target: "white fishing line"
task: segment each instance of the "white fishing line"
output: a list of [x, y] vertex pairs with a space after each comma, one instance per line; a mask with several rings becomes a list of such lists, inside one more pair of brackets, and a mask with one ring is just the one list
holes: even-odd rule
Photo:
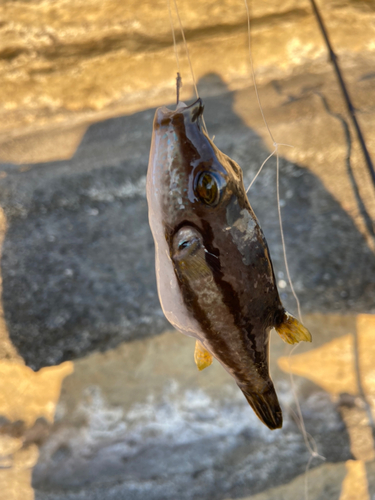
[[[197, 99], [199, 98], [199, 95], [194, 72], [186, 39], [178, 7], [177, 0], [173, 0], [174, 2], [175, 11], [177, 16], [181, 34], [183, 41], [188, 62], [195, 92]], [[173, 22], [170, 4], [170, 0], [168, 0], [168, 6], [173, 36], [174, 48], [177, 60], [178, 62], [177, 49], [177, 45], [175, 35]], [[208, 132], [206, 124], [203, 115], [201, 116], [204, 129], [208, 137]], [[177, 64], [179, 74], [181, 74], [180, 70], [179, 61]]]
[[279, 143], [275, 145], [275, 148], [271, 153], [263, 162], [261, 166], [258, 170], [255, 176], [248, 187], [246, 191], [247, 194], [248, 192], [254, 183], [261, 172], [264, 166], [267, 162], [278, 150], [278, 146], [284, 146], [293, 148], [294, 146], [286, 144], [281, 144]]
[[[279, 222], [282, 244], [284, 261], [289, 284], [294, 298], [296, 302], [299, 319], [302, 324], [302, 315], [299, 300], [294, 288], [289, 269], [282, 221], [282, 217], [280, 204], [279, 181], [279, 146], [294, 147], [287, 144], [277, 143], [274, 138], [267, 121], [264, 113], [259, 94], [256, 81], [252, 55], [251, 38], [251, 26], [249, 9], [247, 0], [244, 1], [247, 17], [248, 39], [249, 58], [252, 78], [259, 109], [266, 128], [273, 145], [274, 149], [264, 161], [246, 191], [248, 192], [258, 177], [267, 161], [276, 154], [276, 169], [277, 201]], [[305, 470], [305, 500], [308, 500], [309, 495], [308, 490], [308, 473], [312, 460], [317, 457], [325, 461], [325, 458], [318, 453], [316, 443], [314, 439], [306, 430], [303, 417], [296, 390], [293, 374], [289, 371], [292, 391], [296, 406], [297, 411], [295, 412], [291, 409], [304, 440], [306, 447], [310, 454]], [[181, 34], [183, 41], [195, 92], [197, 98], [199, 98], [198, 90], [189, 51], [177, 3], [177, 0], [173, 0]], [[179, 58], [172, 13], [171, 9], [170, 0], [168, 0], [168, 8], [173, 39], [174, 49], [178, 71], [181, 75]], [[289, 353], [288, 359], [289, 367], [291, 355], [298, 346], [297, 345]], [[207, 135], [207, 128], [202, 115], [203, 126]]]
[[173, 18], [171, 10], [170, 0], [168, 0], [168, 8], [170, 23], [172, 34], [173, 40], [174, 50], [176, 61], [177, 69], [179, 74], [181, 74], [179, 58], [178, 53], [177, 45], [176, 41], [174, 25]]
[[247, 16], [248, 40], [249, 55], [251, 71], [254, 87], [259, 107], [264, 123], [268, 131], [270, 137], [275, 148], [277, 145], [274, 139], [264, 114], [260, 98], [257, 87], [253, 63], [251, 44], [251, 36], [250, 19], [250, 15], [247, 0], [244, 0], [245, 7]]
[[[283, 227], [280, 203], [279, 180], [279, 155], [278, 146], [282, 146], [294, 147], [289, 145], [277, 143], [274, 139], [263, 110], [259, 94], [256, 81], [251, 48], [251, 37], [250, 14], [247, 0], [244, 1], [247, 17], [249, 55], [251, 72], [253, 83], [258, 104], [263, 120], [273, 144], [274, 149], [268, 157], [264, 161], [249, 186], [246, 192], [248, 192], [260, 173], [264, 166], [271, 157], [276, 154], [276, 174], [277, 202], [279, 223], [282, 243], [284, 262], [289, 284], [296, 303], [300, 322], [302, 323], [302, 315], [300, 306], [300, 302], [294, 288], [289, 269]], [[288, 358], [289, 372], [292, 391], [298, 413], [294, 412], [296, 421], [304, 440], [306, 446], [310, 454], [305, 470], [305, 477], [304, 486], [305, 500], [309, 500], [308, 481], [308, 473], [311, 463], [314, 458], [319, 458], [325, 461], [325, 458], [318, 453], [316, 443], [313, 437], [307, 433], [299, 401], [297, 394], [293, 375], [290, 368], [290, 359], [293, 352], [298, 347], [296, 344], [290, 352]]]
[[182, 38], [183, 38], [184, 45], [187, 58], [190, 69], [192, 79], [195, 92], [197, 99], [199, 98], [199, 95], [196, 83], [195, 75], [191, 61], [190, 55], [182, 23], [180, 16], [178, 7], [177, 2], [177, 0], [174, 0], [174, 4], [176, 13], [178, 20]]
[[289, 284], [297, 305], [299, 319], [302, 323], [302, 317], [300, 303], [294, 288], [290, 274], [287, 258], [286, 251], [280, 204], [279, 185], [279, 155], [278, 150], [279, 146], [294, 147], [288, 144], [277, 143], [274, 138], [267, 121], [264, 113], [259, 94], [256, 81], [251, 48], [251, 36], [250, 15], [247, 0], [244, 0], [247, 18], [249, 55], [250, 65], [252, 78], [258, 104], [263, 120], [273, 144], [274, 149], [268, 157], [264, 161], [246, 191], [247, 194], [262, 170], [264, 166], [271, 157], [276, 154], [276, 173], [277, 195], [277, 201], [279, 221], [282, 243], [283, 253], [285, 266]]
[[261, 166], [258, 170], [255, 176], [248, 187], [246, 191], [247, 194], [251, 187], [254, 183], [261, 172], [264, 166], [271, 157], [277, 152], [277, 148], [275, 148], [271, 153], [263, 162]]
[[282, 219], [280, 202], [279, 177], [279, 163], [278, 146], [277, 144], [275, 149], [276, 153], [276, 174], [277, 196], [277, 202], [279, 223], [282, 243], [283, 253], [285, 266], [289, 284], [297, 305], [298, 314], [300, 322], [303, 323], [303, 320], [300, 306], [300, 302], [298, 297], [295, 291], [291, 277], [287, 258], [283, 227]]

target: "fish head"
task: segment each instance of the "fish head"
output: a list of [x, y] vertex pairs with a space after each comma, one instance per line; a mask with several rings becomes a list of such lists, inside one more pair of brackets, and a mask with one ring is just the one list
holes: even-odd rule
[[182, 331], [187, 319], [187, 314], [179, 321], [169, 319], [181, 313], [171, 314], [172, 310], [181, 311], [183, 307], [175, 306], [176, 297], [182, 291], [185, 306], [193, 310], [191, 295], [188, 291], [199, 287], [206, 288], [211, 279], [217, 284], [216, 296], [226, 304], [233, 314], [240, 316], [237, 322], [249, 326], [251, 322], [256, 330], [267, 332], [257, 335], [254, 341], [259, 345], [259, 351], [266, 353], [269, 326], [275, 324], [274, 316], [282, 310], [275, 283], [274, 275], [266, 241], [247, 197], [243, 182], [242, 170], [238, 164], [219, 150], [204, 130], [202, 124], [203, 102], [199, 99], [191, 105], [180, 103], [174, 111], [164, 107], [158, 108], [155, 115], [147, 181], [147, 194], [149, 209], [149, 220], [156, 247], [156, 270], [159, 294], [164, 312], [169, 320]]
[[203, 105], [200, 98], [192, 104], [188, 106], [181, 102], [174, 112], [165, 107], [158, 108], [155, 115], [149, 170], [148, 195], [160, 211], [167, 234], [172, 235], [184, 225], [191, 225], [199, 231], [205, 230], [202, 226], [202, 220], [218, 221], [222, 219], [221, 214], [225, 214], [226, 206], [233, 197], [246, 203], [247, 199], [243, 187], [241, 168], [232, 160], [222, 153], [209, 138], [202, 126]]

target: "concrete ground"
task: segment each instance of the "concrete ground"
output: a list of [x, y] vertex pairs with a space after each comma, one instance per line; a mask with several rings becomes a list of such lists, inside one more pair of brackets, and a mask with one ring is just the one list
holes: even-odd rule
[[[148, 59], [140, 63], [146, 84], [143, 95], [129, 86], [126, 99], [93, 110], [85, 100], [81, 109], [68, 93], [63, 120], [52, 104], [49, 112], [36, 105], [34, 111], [21, 111], [29, 100], [15, 96], [2, 125], [3, 162], [0, 166], [1, 305], [0, 310], [0, 486], [6, 500], [184, 499], [305, 500], [306, 484], [310, 500], [373, 500], [375, 496], [375, 385], [373, 336], [375, 329], [375, 193], [327, 57], [319, 51], [318, 30], [308, 52], [305, 38], [314, 24], [305, 4], [300, 8], [291, 5], [287, 12], [260, 12], [254, 35], [268, 59], [259, 66], [259, 89], [265, 113], [275, 140], [295, 147], [280, 147], [280, 196], [289, 266], [305, 320], [313, 336], [312, 346], [302, 345], [289, 356], [289, 348], [273, 333], [271, 348], [271, 371], [284, 413], [284, 429], [270, 432], [257, 419], [232, 380], [217, 363], [200, 374], [193, 363], [193, 341], [172, 330], [161, 311], [156, 291], [153, 242], [148, 224], [145, 185], [154, 105], [172, 101]], [[241, 75], [235, 53], [235, 35], [244, 36], [242, 19], [233, 8], [232, 29], [219, 24], [218, 31], [200, 32], [196, 17], [189, 18], [193, 46], [204, 45], [202, 60], [194, 50], [207, 127], [217, 146], [241, 165], [248, 184], [273, 148], [252, 92]], [[329, 2], [333, 33], [338, 34], [339, 55], [371, 154], [375, 160], [375, 95], [371, 33], [358, 32], [357, 46], [352, 40], [348, 23], [334, 24], [333, 11], [342, 21], [352, 14], [352, 30], [362, 24], [370, 31], [372, 2], [350, 3], [341, 10]], [[286, 278], [277, 213], [275, 159], [271, 158], [248, 194], [268, 241], [282, 300], [293, 314], [297, 309]], [[222, 57], [237, 76], [232, 78], [208, 65], [208, 45], [221, 47], [226, 40], [231, 48]], [[305, 470], [311, 456], [295, 417], [298, 412], [294, 392], [298, 398], [310, 442], [325, 459], [313, 458], [306, 476]], [[66, 52], [49, 58], [59, 63], [61, 93], [70, 70]], [[274, 51], [263, 48], [272, 40], [280, 58], [293, 53], [293, 64], [274, 68]], [[33, 85], [42, 85], [51, 102], [50, 73], [46, 72]], [[120, 49], [103, 59], [112, 69]], [[72, 52], [78, 66], [85, 53], [80, 44], [80, 51]], [[28, 130], [26, 113], [33, 113], [34, 129]], [[190, 86], [184, 86], [184, 99], [193, 98]], [[282, 33], [289, 33], [287, 42], [282, 46]], [[31, 88], [25, 84], [20, 95]]]

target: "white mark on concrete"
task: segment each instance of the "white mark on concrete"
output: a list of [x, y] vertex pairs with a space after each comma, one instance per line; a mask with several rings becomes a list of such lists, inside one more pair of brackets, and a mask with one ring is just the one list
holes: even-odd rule
[[[127, 198], [132, 198], [136, 196], [146, 197], [146, 176], [142, 176], [138, 181], [134, 183], [128, 180], [123, 184], [119, 186], [107, 186], [93, 187], [83, 192], [93, 200], [98, 201], [104, 201], [111, 202], [115, 199], [118, 198], [122, 199]], [[97, 215], [96, 213], [91, 215]]]
[[278, 283], [279, 288], [284, 289], [286, 288], [287, 284], [285, 280], [279, 280]]

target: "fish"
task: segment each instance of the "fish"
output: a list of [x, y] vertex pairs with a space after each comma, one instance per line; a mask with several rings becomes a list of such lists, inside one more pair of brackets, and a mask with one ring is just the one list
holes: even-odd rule
[[301, 341], [311, 341], [311, 334], [300, 322], [284, 309], [279, 296], [267, 242], [246, 194], [241, 167], [217, 148], [202, 126], [203, 101], [199, 98], [192, 104], [178, 103], [174, 111], [164, 106], [157, 109], [155, 113], [146, 185], [149, 221], [155, 245], [155, 265], [158, 293], [163, 312], [174, 328], [186, 335], [196, 339], [194, 359], [199, 370], [206, 369], [215, 358], [234, 379], [257, 416], [270, 430], [282, 428], [282, 412], [269, 370], [269, 350], [270, 332], [273, 327], [285, 342], [292, 344]]

